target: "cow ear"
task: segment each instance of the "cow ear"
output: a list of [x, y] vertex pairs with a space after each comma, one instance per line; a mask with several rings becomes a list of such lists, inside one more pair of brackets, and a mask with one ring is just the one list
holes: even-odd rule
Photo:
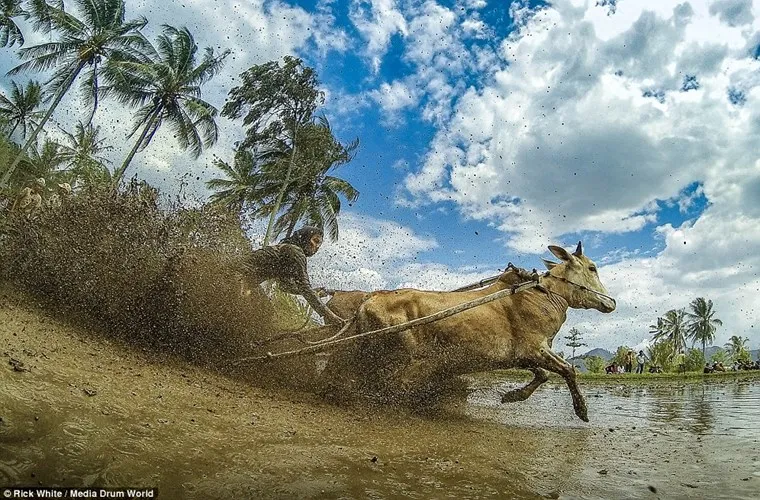
[[543, 259], [542, 260], [547, 269], [550, 270], [554, 267], [560, 264], [557, 263], [546, 259], [541, 258]]
[[576, 249], [574, 253], [572, 254], [579, 257], [583, 255], [583, 250], [581, 241], [579, 241]]
[[548, 248], [551, 252], [553, 254], [558, 258], [563, 261], [571, 261], [571, 256], [564, 248], [552, 245], [551, 244]]

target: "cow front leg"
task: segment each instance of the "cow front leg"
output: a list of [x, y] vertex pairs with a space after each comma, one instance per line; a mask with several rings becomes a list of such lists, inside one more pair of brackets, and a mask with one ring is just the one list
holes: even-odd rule
[[559, 374], [566, 382], [571, 394], [576, 415], [585, 422], [589, 422], [587, 408], [585, 400], [579, 389], [576, 379], [576, 375], [574, 367], [556, 354], [546, 345], [539, 348], [537, 363], [540, 367], [552, 372]]
[[502, 403], [516, 402], [525, 400], [533, 394], [535, 390], [548, 380], [548, 373], [541, 368], [535, 367], [529, 369], [535, 375], [531, 382], [525, 386], [502, 394], [501, 399]]

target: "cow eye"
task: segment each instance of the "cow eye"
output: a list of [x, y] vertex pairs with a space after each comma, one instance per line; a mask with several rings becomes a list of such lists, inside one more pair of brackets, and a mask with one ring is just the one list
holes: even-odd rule
[[589, 269], [589, 271], [596, 273], [597, 272], [597, 268], [594, 266], [590, 266]]

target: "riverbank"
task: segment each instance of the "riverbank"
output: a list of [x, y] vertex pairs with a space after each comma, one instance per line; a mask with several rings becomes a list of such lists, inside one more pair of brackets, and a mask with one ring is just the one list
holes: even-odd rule
[[[752, 474], [758, 459], [757, 441], [748, 448], [726, 447], [708, 437], [698, 439], [686, 430], [610, 425], [592, 410], [590, 425], [574, 418], [566, 390], [550, 382], [527, 402], [502, 407], [491, 394], [485, 400], [514, 415], [514, 419], [496, 421], [464, 405], [435, 418], [424, 419], [391, 409], [337, 408], [305, 392], [256, 388], [251, 383], [102, 337], [97, 332], [71, 324], [33, 305], [29, 300], [6, 290], [0, 297], [0, 485], [119, 487], [158, 487], [159, 498], [439, 498], [646, 498], [725, 497], [725, 485], [732, 485], [731, 498], [751, 498], [760, 480]], [[550, 409], [537, 411], [527, 403], [552, 404]]]
[[[664, 383], [670, 381], [677, 383], [686, 381], [693, 382], [703, 381], [707, 382], [716, 381], [748, 380], [760, 382], [760, 370], [751, 370], [747, 371], [731, 371], [706, 374], [699, 372], [673, 373], [651, 373], [637, 374], [633, 373], [623, 374], [606, 374], [578, 373], [579, 383], [593, 385], [618, 384], [631, 384]], [[504, 370], [477, 375], [498, 380], [529, 382], [533, 377], [532, 373], [526, 370]], [[550, 380], [561, 382], [559, 375], [549, 373]]]

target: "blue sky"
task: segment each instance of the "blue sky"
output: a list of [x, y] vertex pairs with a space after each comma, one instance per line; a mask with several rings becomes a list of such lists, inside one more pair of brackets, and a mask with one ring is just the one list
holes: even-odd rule
[[[571, 312], [565, 328], [580, 327], [592, 346], [641, 345], [656, 317], [701, 295], [712, 299], [725, 326], [718, 333], [717, 344], [734, 334], [750, 337], [750, 348], [760, 347], [757, 329], [760, 256], [760, 166], [756, 146], [760, 137], [760, 51], [760, 2], [748, 0], [687, 1], [651, 0], [558, 0], [554, 2], [455, 0], [192, 1], [183, 3], [145, 0], [128, 3], [128, 16], [146, 15], [151, 37], [162, 23], [187, 24], [201, 45], [233, 49], [234, 57], [204, 91], [204, 98], [221, 107], [235, 76], [250, 66], [292, 53], [316, 68], [328, 98], [323, 111], [342, 140], [361, 139], [358, 157], [338, 172], [362, 192], [358, 201], [341, 216], [341, 240], [327, 245], [311, 262], [315, 283], [336, 287], [370, 289], [404, 286], [448, 289], [491, 275], [510, 261], [525, 267], [538, 267], [549, 243], [570, 246], [583, 239], [587, 253], [601, 265], [600, 276], [621, 305], [614, 314]], [[220, 119], [220, 142], [196, 161], [188, 159], [164, 132], [135, 162], [134, 174], [172, 190], [184, 174], [199, 197], [207, 195], [202, 183], [216, 174], [209, 166], [214, 155], [230, 159], [233, 142], [242, 134], [238, 124]], [[129, 111], [110, 103], [95, 116], [115, 145], [114, 162], [126, 154]], [[2, 68], [14, 64], [13, 54], [6, 49], [0, 53]], [[76, 121], [76, 112], [55, 117], [62, 125]], [[67, 107], [78, 109], [72, 97]]]

